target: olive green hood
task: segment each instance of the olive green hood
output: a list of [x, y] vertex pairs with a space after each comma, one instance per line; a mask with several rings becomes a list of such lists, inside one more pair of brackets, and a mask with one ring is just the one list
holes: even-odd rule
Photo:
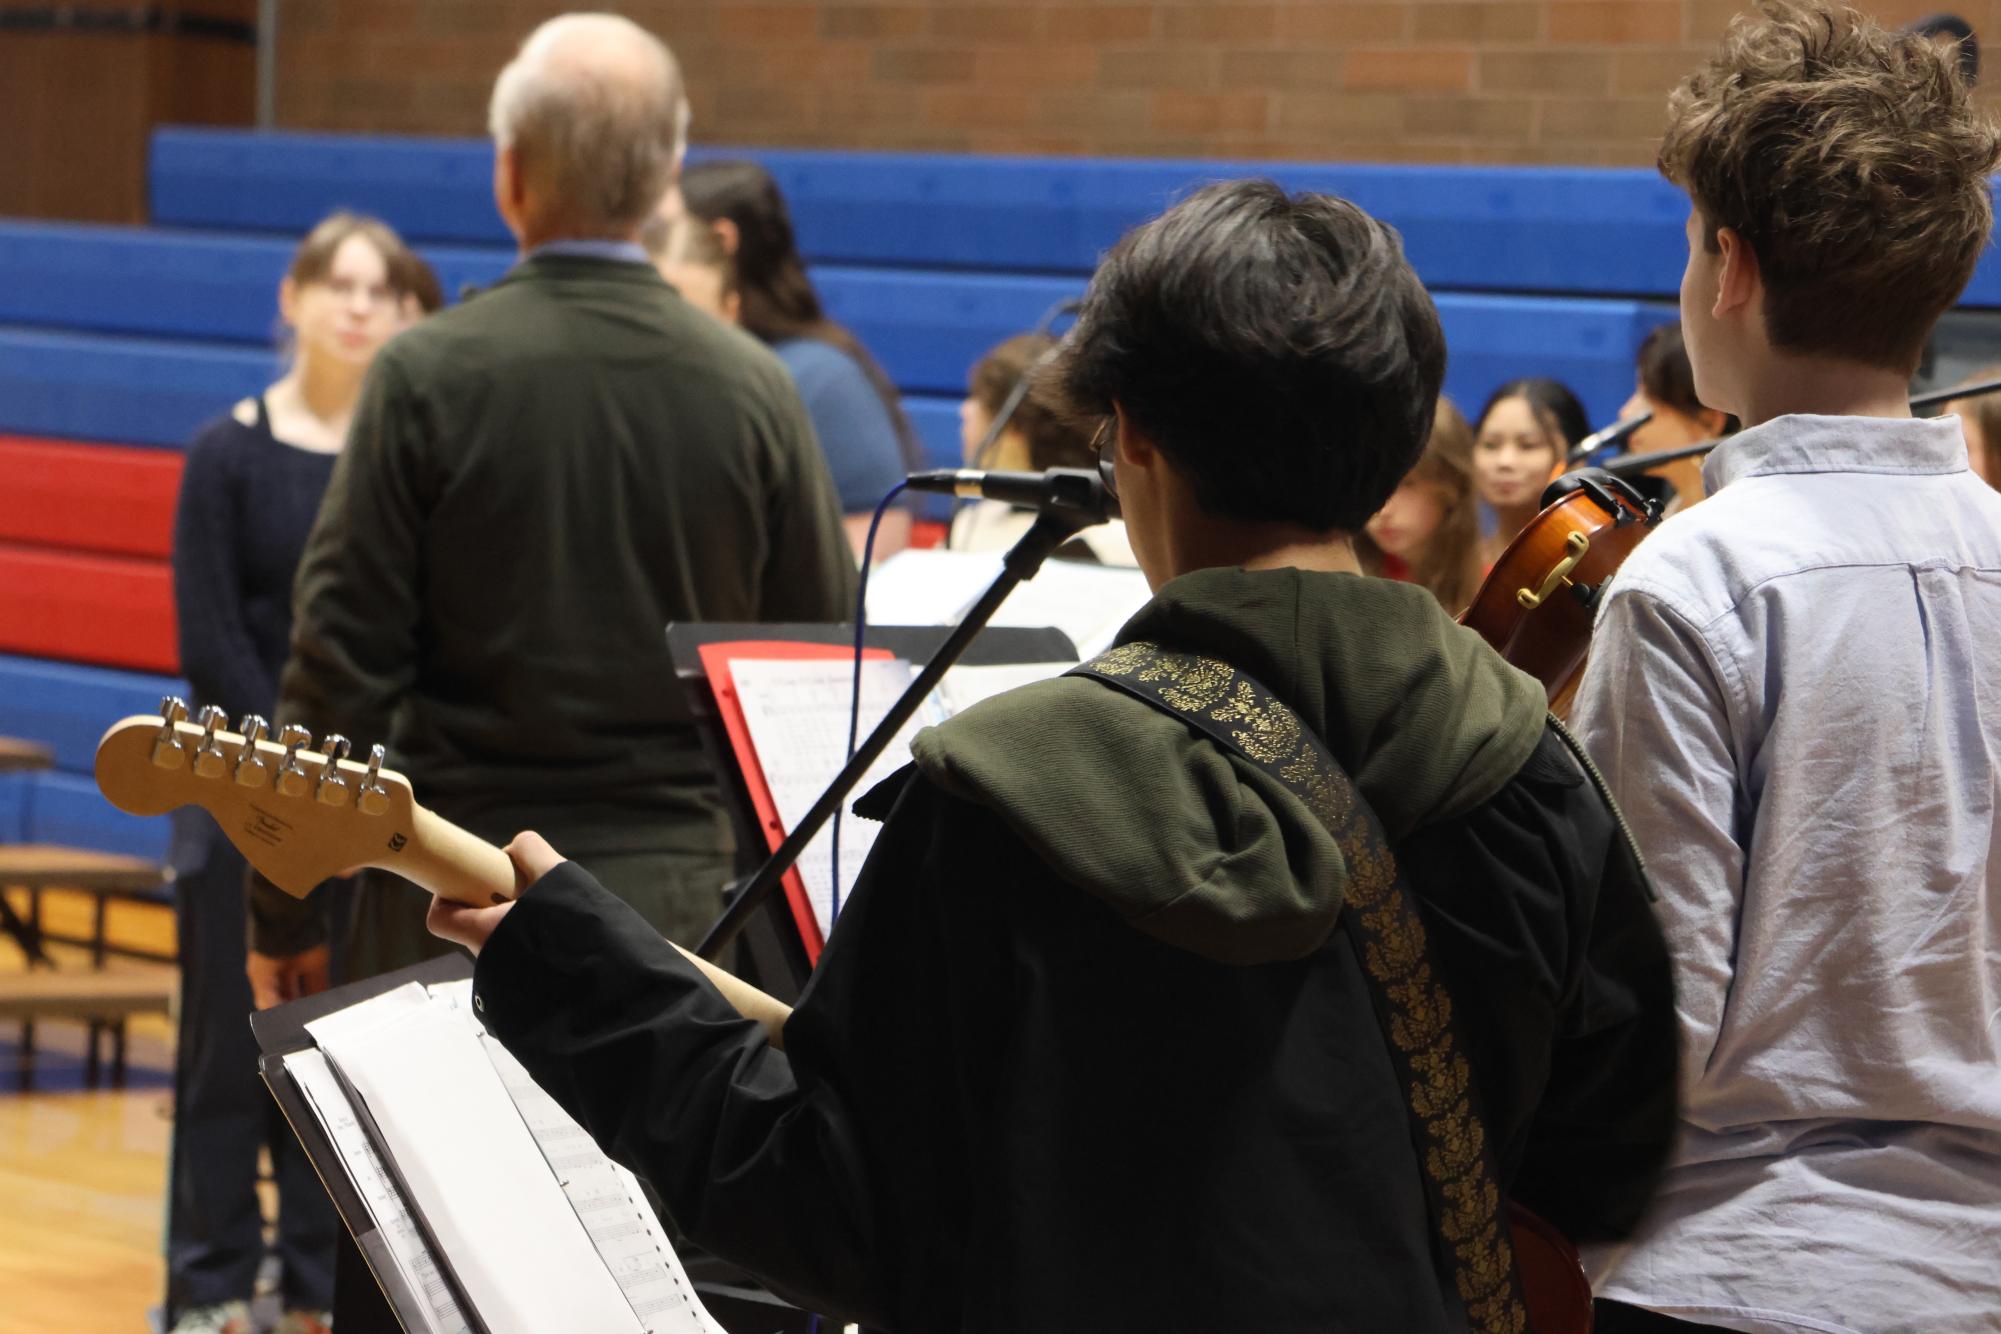
[[[998, 696], [915, 738], [912, 750], [921, 772], [946, 790], [998, 812], [1063, 879], [1111, 905], [1136, 928], [1183, 948], [1235, 964], [1303, 957], [1326, 941], [1345, 895], [1348, 873], [1340, 851], [1302, 803], [1261, 771], [1149, 704], [1087, 677], [1063, 677]], [[1521, 768], [1539, 742], [1546, 716], [1541, 685], [1503, 662], [1475, 634], [1456, 625], [1421, 587], [1353, 575], [1209, 568], [1172, 581], [1125, 626], [1118, 639], [1219, 658], [1257, 679], [1297, 712], [1356, 782], [1394, 843], [1426, 825], [1461, 815], [1493, 797]]]

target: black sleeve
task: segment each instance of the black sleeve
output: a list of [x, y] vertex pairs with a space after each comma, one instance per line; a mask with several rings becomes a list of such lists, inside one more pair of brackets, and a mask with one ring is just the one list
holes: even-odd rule
[[608, 1154], [653, 1184], [675, 1224], [698, 1243], [754, 1273], [807, 1308], [856, 1320], [881, 1320], [870, 1261], [875, 1251], [868, 1175], [851, 1110], [835, 1082], [802, 1072], [630, 908], [607, 892], [576, 864], [567, 862], [530, 888], [494, 933], [475, 965], [475, 1004], [486, 1025]]
[[232, 438], [241, 431], [231, 419], [224, 417], [203, 430], [189, 446], [175, 512], [172, 564], [181, 669], [192, 688], [191, 707], [216, 704], [237, 714], [266, 707], [276, 694], [276, 682], [263, 663], [244, 616], [244, 578], [239, 558], [244, 519], [237, 453], [231, 449]]
[[1580, 1242], [1626, 1235], [1651, 1197], [1672, 1138], [1675, 1117], [1676, 1047], [1673, 996], [1665, 944], [1611, 810], [1553, 731], [1503, 792], [1471, 814], [1422, 831], [1398, 851], [1406, 874], [1419, 893], [1435, 959], [1455, 1000], [1455, 1018], [1475, 1059], [1477, 1084], [1502, 1180], [1512, 1196]]

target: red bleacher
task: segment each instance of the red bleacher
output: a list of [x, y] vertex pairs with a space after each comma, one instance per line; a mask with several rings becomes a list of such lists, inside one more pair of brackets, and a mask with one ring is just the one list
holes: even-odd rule
[[0, 652], [173, 674], [179, 671], [169, 553], [182, 458], [178, 452], [0, 436], [0, 473], [8, 482], [0, 496]]
[[0, 475], [7, 483], [0, 495], [0, 541], [39, 547], [166, 559], [170, 556], [173, 514], [183, 463], [181, 452], [16, 437], [0, 435]]

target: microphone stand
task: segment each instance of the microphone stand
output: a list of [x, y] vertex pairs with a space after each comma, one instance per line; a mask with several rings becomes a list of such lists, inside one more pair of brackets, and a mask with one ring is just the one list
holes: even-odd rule
[[1029, 530], [1003, 558], [1003, 571], [975, 603], [809, 811], [753, 875], [737, 879], [725, 890], [726, 906], [695, 950], [700, 957], [714, 963], [781, 882], [784, 876], [926, 698], [1019, 583], [1034, 576], [1046, 559], [1079, 531], [1105, 520], [1107, 496], [1099, 483], [1093, 503], [1069, 504], [1059, 500], [1046, 504]]

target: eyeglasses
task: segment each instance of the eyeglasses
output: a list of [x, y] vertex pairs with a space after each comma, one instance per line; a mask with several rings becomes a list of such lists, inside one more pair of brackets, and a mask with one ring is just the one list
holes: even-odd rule
[[1115, 417], [1108, 417], [1102, 420], [1093, 439], [1093, 447], [1097, 457], [1098, 475], [1108, 494], [1116, 500], [1118, 495], [1115, 466], [1116, 442]]
[[343, 303], [352, 302], [357, 295], [365, 295], [370, 305], [378, 309], [399, 305], [402, 294], [392, 287], [384, 284], [363, 284], [347, 277], [331, 278], [321, 280], [321, 285]]

